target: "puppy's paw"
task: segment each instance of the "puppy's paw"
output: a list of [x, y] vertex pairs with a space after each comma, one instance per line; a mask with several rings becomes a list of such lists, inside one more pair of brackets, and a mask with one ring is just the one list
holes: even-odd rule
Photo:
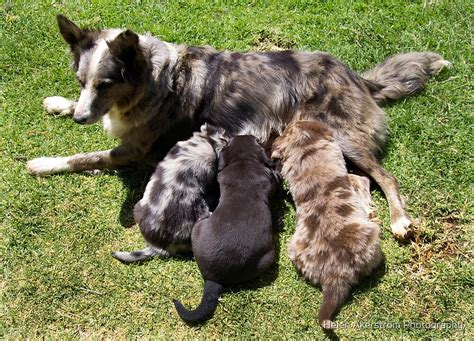
[[28, 172], [33, 175], [39, 176], [43, 176], [65, 171], [67, 171], [70, 167], [68, 163], [68, 158], [64, 157], [41, 157], [28, 161], [26, 165]]
[[377, 215], [375, 212], [376, 211], [371, 211], [368, 216], [369, 220], [379, 225], [382, 225], [382, 221]]
[[391, 228], [392, 232], [397, 239], [403, 240], [408, 237], [408, 228], [413, 225], [413, 222], [407, 217], [402, 217], [398, 219], [398, 220], [391, 224]]
[[74, 111], [76, 102], [70, 100], [60, 96], [55, 96], [51, 97], [48, 97], [43, 100], [43, 106], [49, 114], [72, 115]]

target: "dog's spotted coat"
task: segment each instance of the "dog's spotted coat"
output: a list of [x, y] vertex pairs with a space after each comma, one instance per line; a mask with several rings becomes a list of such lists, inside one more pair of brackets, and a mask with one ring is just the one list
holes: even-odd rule
[[431, 52], [415, 52], [396, 55], [360, 76], [334, 57], [322, 52], [287, 51], [242, 53], [218, 51], [209, 46], [191, 47], [167, 43], [150, 35], [138, 35], [132, 31], [111, 29], [94, 31], [80, 28], [60, 14], [57, 19], [62, 36], [70, 46], [73, 56], [73, 66], [81, 86], [81, 94], [77, 103], [64, 101], [63, 106], [48, 107], [58, 101], [47, 101], [47, 110], [69, 112], [75, 107], [73, 119], [80, 124], [90, 124], [102, 119], [107, 130], [123, 143], [112, 150], [81, 154], [63, 158], [38, 158], [27, 163], [28, 170], [34, 175], [45, 175], [60, 172], [115, 168], [146, 160], [158, 138], [178, 125], [189, 122], [193, 129], [206, 122], [226, 130], [230, 135], [247, 134], [256, 136], [261, 143], [266, 143], [273, 132], [280, 134], [291, 121], [299, 119], [318, 120], [327, 125], [346, 157], [375, 180], [384, 192], [390, 207], [392, 230], [398, 237], [404, 237], [411, 222], [400, 195], [396, 179], [380, 166], [377, 157], [384, 146], [387, 134], [386, 114], [379, 105], [387, 100], [400, 98], [420, 91], [428, 78], [450, 64], [439, 55]]
[[191, 249], [191, 234], [193, 226], [199, 221], [209, 216], [211, 211], [217, 203], [218, 191], [216, 179], [218, 154], [228, 141], [222, 129], [216, 129], [206, 124], [188, 140], [179, 142], [169, 151], [164, 160], [160, 162], [146, 187], [143, 197], [136, 205], [134, 209], [134, 217], [140, 228], [142, 234], [150, 246], [142, 250], [130, 252], [114, 252], [113, 256], [126, 263], [144, 260], [156, 255], [165, 257]]
[[319, 122], [297, 121], [286, 128], [282, 136], [276, 139], [273, 145], [272, 157], [280, 159], [282, 163], [282, 175], [287, 181], [296, 206], [296, 230], [289, 243], [289, 255], [295, 266], [307, 280], [316, 285], [322, 285], [323, 300], [319, 315], [319, 321], [326, 328], [330, 327], [331, 318], [348, 294], [351, 287], [356, 284], [364, 276], [368, 275], [382, 260], [379, 237], [380, 226], [369, 218], [371, 207], [371, 202], [368, 179], [348, 174], [341, 150], [326, 127]]

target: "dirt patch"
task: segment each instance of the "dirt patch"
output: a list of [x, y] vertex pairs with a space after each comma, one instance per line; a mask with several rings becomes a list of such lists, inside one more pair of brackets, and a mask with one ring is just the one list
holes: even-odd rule
[[424, 263], [432, 259], [444, 259], [458, 257], [469, 258], [467, 242], [463, 237], [464, 232], [462, 220], [454, 215], [449, 215], [440, 218], [440, 231], [432, 235], [424, 233], [423, 230], [414, 232], [411, 244], [412, 254], [412, 261], [415, 263]]
[[280, 51], [284, 50], [295, 49], [297, 45], [294, 42], [287, 38], [282, 36], [276, 32], [264, 30], [258, 32], [254, 38], [251, 45], [252, 45], [251, 50], [256, 51]]

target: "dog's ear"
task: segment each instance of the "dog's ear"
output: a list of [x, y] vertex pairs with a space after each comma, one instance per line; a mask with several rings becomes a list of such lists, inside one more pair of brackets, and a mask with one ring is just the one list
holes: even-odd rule
[[74, 56], [74, 68], [77, 70], [81, 53], [81, 50], [86, 49], [92, 47], [94, 42], [97, 38], [100, 31], [96, 31], [87, 29], [81, 29], [75, 24], [63, 15], [57, 15], [57, 21], [60, 32], [63, 38], [69, 45], [70, 49]]
[[267, 167], [269, 175], [273, 178], [275, 185], [278, 185], [281, 181], [281, 176], [279, 172], [278, 170], [277, 172], [277, 163], [272, 160], [268, 158], [264, 150], [262, 150], [262, 156], [264, 165]]
[[277, 169], [272, 169], [271, 172], [273, 178], [277, 185], [281, 182], [283, 178], [282, 177], [280, 171], [276, 170]]
[[118, 35], [114, 40], [107, 42], [111, 55], [123, 63], [126, 68], [133, 66], [138, 55], [139, 47], [139, 36], [131, 30], [126, 30]]
[[209, 129], [209, 125], [206, 123], [204, 123], [200, 128], [201, 132], [207, 134]]
[[313, 135], [310, 131], [301, 129], [298, 130], [300, 131], [296, 131], [293, 135], [292, 133], [292, 143], [293, 145], [302, 147], [307, 145], [311, 142]]
[[281, 136], [277, 138], [274, 141], [272, 145], [271, 152], [271, 158], [274, 159], [281, 159], [282, 157], [283, 146], [282, 145], [283, 139]]
[[264, 149], [262, 148], [261, 152], [260, 153], [260, 158], [261, 160], [267, 168], [274, 170], [276, 166], [275, 162], [270, 159], [266, 154]]
[[265, 161], [264, 162], [265, 166], [273, 170], [276, 168], [276, 163], [272, 160], [267, 157], [266, 156], [265, 154], [265, 159], [264, 159]]
[[85, 35], [83, 30], [79, 28], [79, 27], [66, 17], [60, 14], [56, 18], [60, 32], [65, 41], [69, 44], [73, 51], [79, 42], [83, 40]]
[[222, 149], [219, 154], [218, 159], [217, 171], [218, 173], [224, 168], [226, 163], [224, 155], [225, 155], [224, 149], [223, 151]]

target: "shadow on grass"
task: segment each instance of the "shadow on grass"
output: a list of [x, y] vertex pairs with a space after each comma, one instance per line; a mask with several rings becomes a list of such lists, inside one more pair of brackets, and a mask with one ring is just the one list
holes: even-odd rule
[[121, 170], [118, 175], [126, 191], [126, 195], [119, 214], [119, 220], [121, 225], [126, 228], [132, 227], [135, 223], [133, 215], [133, 209], [135, 205], [142, 197], [148, 182], [153, 172], [153, 167], [142, 167], [138, 168]]
[[119, 218], [121, 225], [127, 228], [132, 226], [135, 222], [133, 216], [133, 209], [135, 205], [142, 197], [148, 182], [156, 166], [166, 155], [171, 148], [179, 141], [187, 140], [191, 136], [193, 132], [199, 130], [197, 125], [187, 122], [181, 122], [170, 129], [168, 133], [158, 138], [154, 144], [151, 152], [147, 155], [143, 164], [135, 165], [137, 167], [123, 169], [117, 173], [127, 191], [126, 197], [122, 205]]

